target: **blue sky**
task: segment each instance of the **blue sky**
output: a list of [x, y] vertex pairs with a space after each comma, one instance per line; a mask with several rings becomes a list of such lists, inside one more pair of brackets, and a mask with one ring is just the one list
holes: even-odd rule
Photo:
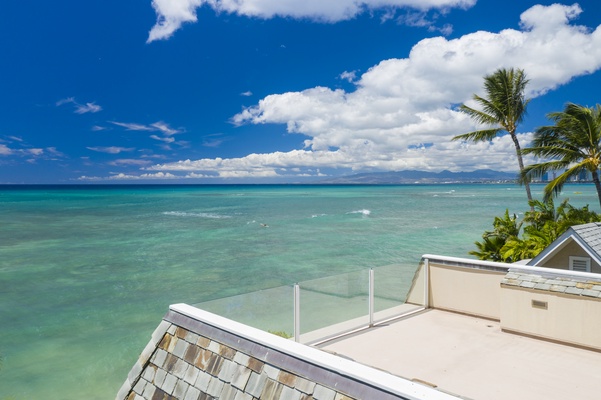
[[453, 136], [476, 128], [456, 107], [481, 92], [482, 77], [501, 67], [523, 68], [530, 79], [528, 117], [518, 130], [521, 143], [526, 146], [535, 128], [546, 123], [545, 114], [561, 110], [567, 101], [591, 106], [601, 102], [601, 5], [594, 0], [575, 3], [505, 2], [486, 0], [144, 0], [134, 1], [96, 0], [31, 1], [6, 1], [0, 33], [0, 109], [0, 183], [235, 183], [310, 182], [326, 177], [363, 172], [413, 169], [467, 171], [483, 168], [516, 171], [515, 151], [508, 136], [477, 145], [449, 141]]

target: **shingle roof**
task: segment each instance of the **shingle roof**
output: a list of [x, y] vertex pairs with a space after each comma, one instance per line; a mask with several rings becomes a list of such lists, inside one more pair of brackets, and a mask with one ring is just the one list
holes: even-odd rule
[[[390, 400], [405, 400], [419, 398], [447, 400], [456, 397], [423, 385], [351, 361], [335, 355], [262, 332], [269, 337], [270, 342], [279, 342], [282, 348], [264, 343], [256, 337], [255, 329], [245, 326], [237, 331], [226, 329], [213, 321], [213, 325], [201, 317], [187, 315], [184, 311], [194, 308], [186, 305], [172, 305], [129, 374], [115, 400], [352, 400], [367, 399]], [[210, 313], [194, 309], [197, 314], [206, 317]], [[297, 348], [296, 353], [288, 351], [284, 348]], [[212, 316], [216, 321], [222, 317]]]
[[572, 238], [600, 264], [601, 264], [601, 223], [597, 222], [598, 223], [590, 223], [572, 226], [568, 230], [552, 243], [544, 250], [530, 261], [526, 265], [535, 266], [541, 261], [551, 254], [561, 245], [566, 242], [567, 239]]
[[550, 273], [546, 274], [538, 273], [524, 273], [517, 270], [510, 270], [501, 283], [502, 286], [510, 286], [545, 291], [597, 298], [601, 298], [601, 282], [583, 278], [559, 276]]
[[597, 254], [601, 255], [601, 223], [587, 223], [589, 224], [577, 225], [571, 228], [582, 240], [585, 243]]

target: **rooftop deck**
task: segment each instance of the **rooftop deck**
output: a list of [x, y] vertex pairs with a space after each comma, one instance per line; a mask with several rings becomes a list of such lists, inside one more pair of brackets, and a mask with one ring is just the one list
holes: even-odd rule
[[[119, 400], [165, 399], [196, 400], [211, 398], [289, 400], [313, 399], [318, 400], [447, 400], [463, 398], [476, 400], [525, 399], [532, 400], [601, 399], [598, 382], [601, 375], [601, 274], [497, 263], [449, 257], [425, 255], [412, 280], [398, 279], [394, 267], [358, 274], [352, 273], [294, 285], [294, 303], [287, 286], [203, 304], [199, 308], [183, 304], [172, 305], [133, 368], [118, 395]], [[295, 341], [267, 333], [267, 329], [289, 329], [291, 325], [266, 325], [285, 319], [292, 316]], [[231, 315], [243, 317], [242, 321], [231, 320]]]
[[430, 309], [398, 321], [372, 328], [323, 344], [320, 348], [405, 378], [435, 385], [440, 390], [474, 400], [503, 400], [516, 398], [534, 400], [568, 399], [600, 399], [601, 391], [598, 382], [601, 375], [601, 353], [523, 336], [502, 332], [499, 322], [440, 310]]

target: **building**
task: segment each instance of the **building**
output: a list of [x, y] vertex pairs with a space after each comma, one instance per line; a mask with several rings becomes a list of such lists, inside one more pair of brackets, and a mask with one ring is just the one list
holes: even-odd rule
[[[306, 298], [315, 297], [315, 308], [303, 314], [300, 304], [312, 305], [309, 300], [294, 303], [294, 337], [302, 343], [280, 337], [190, 305], [178, 304], [171, 307], [131, 371], [117, 396], [118, 400], [152, 399], [313, 400], [392, 399], [446, 400], [462, 398], [496, 400], [511, 398], [538, 399], [599, 399], [598, 379], [601, 370], [601, 275], [577, 270], [518, 265], [430, 255], [424, 255], [420, 266], [410, 280], [402, 302], [387, 309], [373, 309], [379, 300], [388, 301], [387, 285], [394, 283], [389, 270], [370, 270], [366, 292], [353, 276], [333, 277], [339, 284], [307, 288]], [[341, 314], [357, 304], [365, 307], [366, 315], [299, 335], [297, 320], [301, 314], [317, 320], [335, 302]], [[270, 313], [269, 307], [256, 307], [263, 302], [279, 303], [272, 291], [261, 294], [251, 294], [235, 299], [236, 304], [248, 304], [249, 309]], [[558, 252], [567, 254], [571, 241], [592, 244], [584, 239], [586, 227], [574, 227], [574, 234], [554, 247]], [[322, 289], [334, 287], [329, 293]]]
[[529, 261], [527, 265], [551, 268], [557, 268], [585, 272], [601, 273], [601, 223], [590, 223], [571, 227], [542, 252], [533, 259]]

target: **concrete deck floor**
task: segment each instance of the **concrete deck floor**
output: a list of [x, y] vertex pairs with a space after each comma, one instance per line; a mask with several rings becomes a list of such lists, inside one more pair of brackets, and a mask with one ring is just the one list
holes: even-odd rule
[[421, 380], [436, 385], [438, 389], [470, 399], [487, 400], [525, 399], [532, 400], [573, 399], [586, 400], [601, 399], [601, 353], [503, 332], [498, 322], [437, 310], [427, 310], [422, 313], [382, 326], [372, 328], [322, 345], [322, 349], [352, 358], [358, 362], [375, 367], [405, 378]]

